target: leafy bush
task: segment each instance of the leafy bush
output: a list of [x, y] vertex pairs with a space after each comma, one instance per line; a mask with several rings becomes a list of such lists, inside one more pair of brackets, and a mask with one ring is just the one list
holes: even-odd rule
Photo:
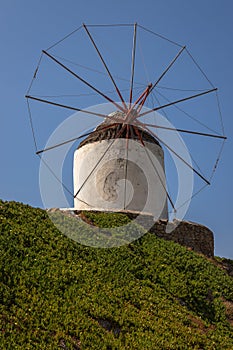
[[[215, 264], [175, 243], [156, 238], [153, 234], [147, 233], [133, 243], [121, 247], [105, 249], [92, 248], [79, 244], [61, 233], [53, 224], [45, 211], [18, 203], [0, 201], [0, 263], [1, 267], [0, 278], [0, 349], [52, 349], [112, 349], [210, 349], [233, 349], [233, 329], [228, 320], [223, 300], [233, 304], [233, 279]], [[126, 224], [128, 219], [113, 214], [89, 215], [89, 219], [97, 225], [116, 226], [118, 221]], [[77, 220], [68, 225], [69, 217], [61, 219], [58, 214], [57, 221], [61, 220], [69, 226], [76, 225], [82, 236], [90, 234], [86, 225]]]

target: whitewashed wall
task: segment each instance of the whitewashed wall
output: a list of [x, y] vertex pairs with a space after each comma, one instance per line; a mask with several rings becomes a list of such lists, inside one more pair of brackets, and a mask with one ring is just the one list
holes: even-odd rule
[[[76, 210], [129, 211], [152, 214], [157, 219], [162, 218], [167, 219], [168, 215], [167, 205], [166, 184], [164, 168], [164, 157], [162, 148], [158, 145], [149, 142], [145, 142], [145, 148], [140, 142], [130, 139], [128, 140], [121, 138], [100, 141], [87, 144], [76, 150], [74, 156], [73, 174], [74, 182], [74, 194], [78, 193], [74, 200], [74, 206]], [[128, 142], [128, 152], [127, 149], [126, 142]], [[99, 162], [98, 166], [95, 165]], [[104, 154], [108, 148], [108, 151]]]

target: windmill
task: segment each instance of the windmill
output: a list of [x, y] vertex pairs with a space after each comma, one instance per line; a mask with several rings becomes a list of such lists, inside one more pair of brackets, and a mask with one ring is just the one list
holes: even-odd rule
[[[204, 184], [201, 189], [210, 184], [218, 163], [226, 138], [224, 132], [217, 90], [185, 46], [179, 44], [136, 23], [132, 24], [88, 25], [84, 24], [42, 52], [39, 62], [26, 96], [29, 110], [29, 115], [35, 142], [36, 154], [43, 158], [44, 154], [73, 142], [80, 142], [74, 154], [73, 172], [74, 176], [74, 187], [72, 191], [65, 185], [65, 189], [74, 197], [74, 209], [79, 210], [128, 211], [135, 213], [147, 213], [157, 218], [169, 219], [169, 212], [176, 216], [178, 208], [169, 189], [165, 173], [164, 154], [165, 150]], [[31, 101], [61, 108], [59, 109], [77, 112], [77, 118], [94, 117], [96, 125], [90, 129], [69, 139], [38, 149], [34, 124], [30, 105]], [[58, 69], [77, 82], [84, 96], [89, 90], [108, 104], [108, 112], [90, 108], [81, 108], [56, 100], [69, 95], [44, 95], [32, 93], [33, 88], [39, 78], [42, 60], [46, 58]], [[127, 56], [130, 73], [127, 78], [118, 76], [109, 66], [119, 67], [117, 59], [115, 65], [106, 60], [91, 31], [103, 29], [110, 43], [116, 43], [115, 36], [122, 30], [129, 30], [132, 39], [130, 47], [131, 57]], [[172, 133], [218, 141], [218, 150], [212, 158], [211, 170], [208, 177], [204, 173], [194, 157], [186, 158], [180, 152], [170, 141]], [[141, 72], [143, 63], [137, 65], [137, 50], [143, 42], [144, 35], [149, 35], [159, 41], [157, 52], [152, 45], [147, 46], [147, 57], [152, 57], [151, 52], [156, 51], [156, 60], [150, 60], [154, 79], [142, 78]], [[63, 57], [52, 51], [63, 45], [72, 38], [81, 32], [85, 38], [76, 57], [82, 63], [70, 60], [71, 56]], [[194, 81], [194, 88], [182, 87], [185, 79], [191, 84], [190, 77], [186, 72], [182, 73], [183, 65], [181, 60], [184, 54], [192, 67], [191, 77]], [[175, 53], [169, 60], [163, 56], [159, 57], [162, 51], [162, 42], [171, 46]], [[209, 106], [208, 102], [204, 102], [201, 109], [199, 101], [209, 96], [215, 100], [215, 107], [208, 111]], [[214, 126], [213, 117], [210, 125], [202, 118], [211, 112], [219, 118]], [[185, 128], [182, 123], [185, 118], [201, 128]], [[103, 82], [102, 76], [111, 84], [113, 91], [104, 92], [108, 85]], [[196, 113], [200, 114], [200, 120], [190, 112], [197, 100]], [[168, 112], [172, 107], [173, 124], [167, 122]], [[94, 53], [99, 64], [89, 66], [89, 61], [93, 60]], [[51, 73], [54, 88], [54, 78], [57, 74], [47, 70], [46, 77]], [[128, 51], [122, 40], [118, 40], [123, 51]], [[189, 102], [192, 106], [186, 110], [180, 107]], [[109, 28], [115, 31], [113, 36], [106, 32]], [[141, 44], [138, 44], [139, 30], [142, 34]], [[75, 46], [70, 45], [71, 53], [75, 53]], [[80, 70], [87, 72], [87, 76], [80, 75]], [[87, 55], [86, 48], [93, 50]], [[162, 86], [163, 81], [171, 85]], [[202, 77], [199, 85], [197, 76]], [[158, 112], [164, 112], [162, 119]], [[190, 198], [184, 198], [184, 202], [190, 201]], [[82, 125], [84, 118], [77, 122]], [[128, 88], [126, 93], [124, 88], [127, 83]], [[166, 91], [169, 95], [165, 95], [160, 91]], [[174, 77], [177, 65], [177, 78]], [[103, 89], [97, 86], [101, 82]], [[60, 84], [66, 90], [66, 84]], [[128, 40], [129, 36], [122, 37]], [[184, 92], [189, 94], [183, 97]], [[56, 99], [47, 99], [52, 96]], [[123, 80], [124, 86], [120, 86]]]

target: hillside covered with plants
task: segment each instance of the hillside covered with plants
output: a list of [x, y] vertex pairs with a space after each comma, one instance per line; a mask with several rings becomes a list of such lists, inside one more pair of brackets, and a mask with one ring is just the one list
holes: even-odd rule
[[[52, 350], [59, 349], [86, 350], [96, 349], [101, 350], [188, 349], [199, 349], [233, 350], [233, 278], [226, 273], [226, 260], [218, 258], [212, 261], [172, 242], [159, 239], [151, 233], [147, 233], [133, 243], [115, 248], [92, 248], [80, 244], [62, 234], [51, 222], [46, 211], [18, 203], [0, 201], [0, 350], [24, 349]], [[127, 222], [127, 218], [123, 216], [116, 217], [112, 213], [105, 216], [86, 217], [94, 223], [109, 226], [115, 225], [118, 220], [123, 223]], [[77, 221], [83, 236], [89, 235], [82, 223]], [[233, 266], [233, 261], [228, 261], [227, 266]]]

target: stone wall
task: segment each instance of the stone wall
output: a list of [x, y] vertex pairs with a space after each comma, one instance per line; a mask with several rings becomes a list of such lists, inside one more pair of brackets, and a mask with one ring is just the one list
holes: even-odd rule
[[[168, 223], [164, 220], [160, 220], [154, 224], [150, 230], [150, 232], [154, 233], [157, 237], [162, 238], [167, 240], [171, 240], [184, 246], [191, 249], [196, 252], [201, 253], [208, 257], [214, 257], [214, 239], [213, 232], [206, 227], [202, 225], [196, 223], [184, 221], [179, 221], [181, 222], [174, 221], [174, 223]], [[167, 227], [170, 230], [166, 230]]]
[[[167, 240], [171, 240], [192, 250], [198, 253], [203, 254], [208, 257], [214, 257], [214, 236], [212, 231], [205, 226], [197, 223], [185, 221], [174, 220], [173, 222], [169, 222], [166, 220], [161, 220], [154, 222], [152, 216], [148, 214], [144, 215], [140, 214], [140, 218], [139, 222], [145, 229], [150, 228], [148, 232], [154, 233], [157, 237], [162, 238]], [[131, 220], [135, 219], [138, 214], [130, 212], [125, 211], [121, 213], [126, 213]]]
[[[205, 226], [197, 223], [185, 221], [180, 221], [176, 220], [172, 222], [168, 222], [167, 220], [160, 220], [155, 223], [152, 215], [148, 214], [141, 214], [138, 217], [138, 213], [130, 211], [121, 211], [120, 213], [126, 214], [132, 221], [137, 218], [140, 220], [136, 221], [147, 230], [152, 233], [159, 237], [167, 240], [171, 240], [192, 250], [198, 253], [200, 253], [210, 258], [214, 258], [214, 236], [212, 231]], [[82, 211], [74, 211], [68, 209], [69, 212], [74, 214], [75, 213], [78, 217]], [[68, 215], [67, 210], [66, 215]], [[95, 211], [96, 213], [99, 211]]]

